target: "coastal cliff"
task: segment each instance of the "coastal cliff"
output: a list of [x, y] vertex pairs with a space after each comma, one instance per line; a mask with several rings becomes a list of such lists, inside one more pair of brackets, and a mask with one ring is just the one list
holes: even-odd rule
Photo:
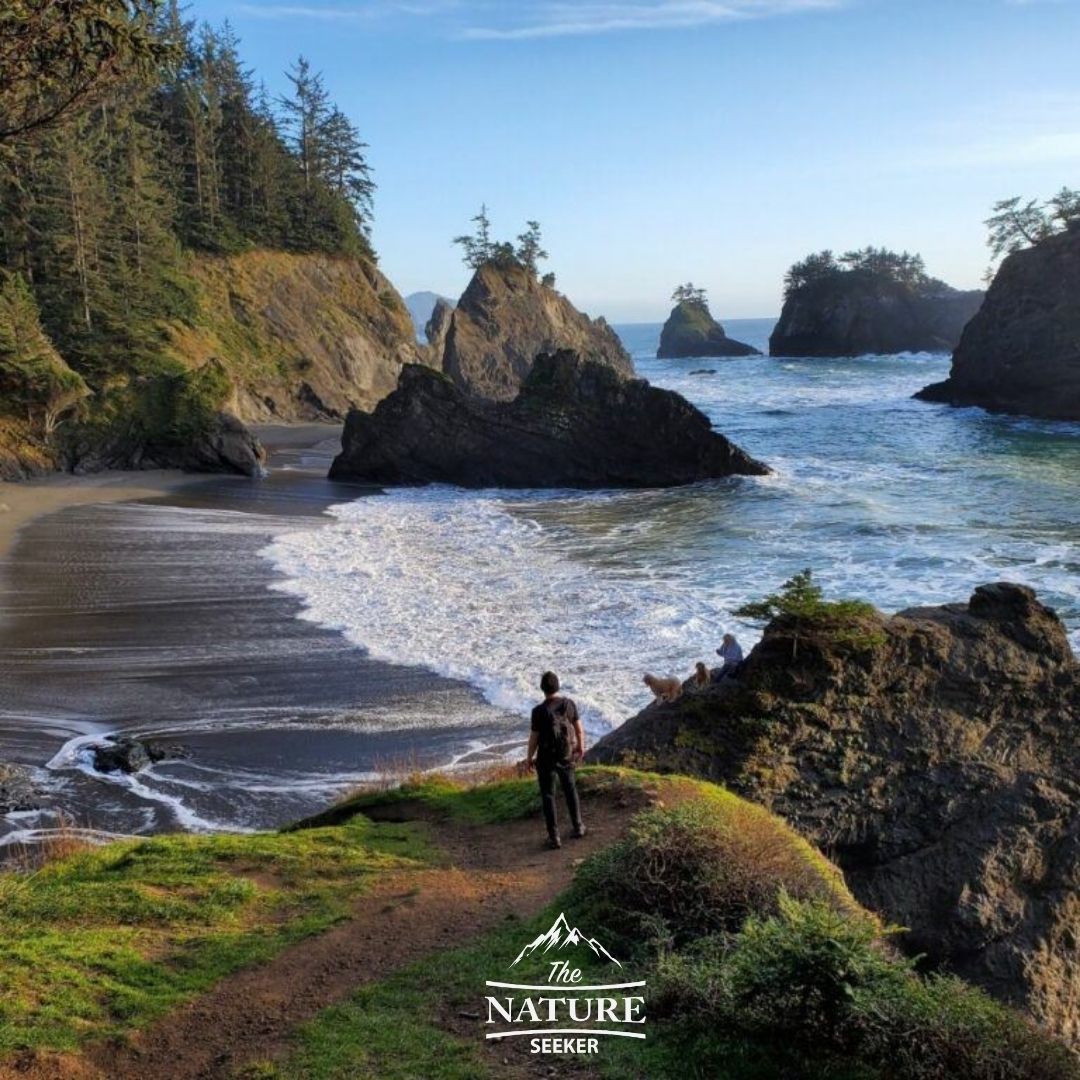
[[615, 333], [602, 318], [593, 320], [576, 309], [565, 296], [536, 279], [535, 273], [516, 263], [500, 264], [489, 262], [477, 269], [451, 316], [446, 330], [442, 368], [456, 385], [473, 394], [499, 401], [511, 401], [523, 385], [538, 354], [567, 349], [605, 365], [624, 378], [633, 377], [633, 363]]
[[777, 812], [835, 859], [860, 902], [909, 929], [904, 945], [1026, 1011], [1043, 1026], [1075, 1044], [1080, 1043], [1080, 963], [1074, 935], [1080, 912], [1080, 741], [1080, 672], [1059, 619], [1024, 587], [999, 583], [978, 588], [968, 603], [906, 610], [891, 617], [871, 612], [844, 623], [780, 618], [769, 624], [738, 677], [666, 705], [651, 706], [600, 741], [589, 759], [693, 774], [717, 780]]
[[1052, 419], [1080, 420], [1080, 221], [1070, 229], [1008, 256], [1003, 262], [977, 315], [968, 324], [955, 352], [949, 379], [927, 387], [916, 395], [919, 399], [958, 405], [978, 405], [992, 411], [1022, 414]]
[[760, 354], [758, 349], [728, 337], [722, 325], [714, 319], [705, 303], [685, 300], [678, 303], [663, 326], [657, 358], [740, 357]]
[[[16, 295], [12, 277], [0, 309], [0, 350], [6, 339], [11, 357], [0, 383], [0, 477], [12, 479], [57, 468], [80, 472], [117, 468], [178, 468], [257, 474], [265, 455], [245, 423], [342, 419], [351, 407], [371, 408], [394, 389], [404, 364], [427, 361], [431, 353], [415, 342], [411, 320], [400, 296], [371, 260], [360, 257], [254, 251], [231, 256], [187, 255], [184, 271], [191, 299], [182, 316], [159, 321], [160, 353], [155, 369], [145, 374], [112, 375], [93, 388], [62, 359], [41, 328], [28, 290]], [[26, 419], [31, 394], [38, 422]]]
[[394, 389], [403, 364], [421, 361], [410, 315], [396, 289], [371, 261], [356, 257], [257, 251], [226, 257], [196, 256], [190, 268], [196, 284], [196, 307], [190, 318], [167, 324], [168, 351], [186, 367], [196, 367], [212, 359], [219, 361], [235, 386], [233, 412], [244, 422], [328, 420], [343, 418], [351, 407], [370, 408]]
[[789, 271], [782, 314], [770, 338], [770, 355], [801, 357], [851, 357], [860, 355], [951, 351], [959, 340], [965, 325], [978, 309], [984, 294], [980, 291], [960, 291], [926, 275], [919, 257], [869, 249], [834, 260], [830, 251], [809, 258]]
[[565, 350], [537, 357], [518, 395], [511, 401], [493, 401], [465, 391], [447, 376], [419, 366], [405, 368], [398, 389], [371, 412], [352, 411], [347, 420], [341, 452], [332, 465], [331, 478], [390, 484], [450, 483], [468, 487], [520, 487], [621, 488], [671, 486], [731, 475], [763, 475], [770, 471], [713, 430], [708, 418], [675, 392], [657, 389], [640, 380], [627, 379], [610, 365]]

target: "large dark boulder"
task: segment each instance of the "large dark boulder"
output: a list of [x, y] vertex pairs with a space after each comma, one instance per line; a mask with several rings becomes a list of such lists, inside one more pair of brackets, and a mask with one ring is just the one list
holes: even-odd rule
[[841, 357], [908, 352], [950, 352], [956, 345], [967, 322], [977, 311], [984, 295], [981, 291], [960, 291], [934, 280], [915, 286], [854, 270], [839, 272], [788, 294], [780, 318], [770, 338], [770, 356], [813, 357]]
[[732, 475], [762, 475], [770, 471], [712, 429], [707, 417], [678, 394], [625, 378], [609, 366], [566, 351], [538, 356], [519, 395], [511, 402], [495, 402], [466, 393], [449, 378], [418, 365], [404, 369], [398, 389], [369, 413], [350, 412], [343, 437], [342, 452], [333, 463], [330, 478], [388, 484], [448, 483], [468, 487], [547, 488], [628, 488], [672, 486]]
[[602, 318], [593, 320], [575, 308], [563, 294], [537, 280], [534, 273], [519, 265], [489, 263], [479, 268], [450, 316], [444, 339], [442, 369], [458, 386], [474, 394], [497, 400], [511, 400], [516, 396], [538, 355], [567, 348], [605, 365], [624, 378], [633, 377], [633, 363], [615, 333]]
[[681, 301], [672, 311], [662, 330], [657, 358], [739, 357], [760, 355], [760, 351], [749, 345], [728, 337], [722, 325], [713, 318], [706, 304], [692, 301]]
[[109, 738], [106, 742], [93, 748], [94, 768], [100, 772], [122, 772], [130, 774], [136, 773], [152, 764], [165, 760], [183, 758], [189, 755], [186, 748], [178, 744], [168, 744], [153, 740], [143, 740], [119, 736]]
[[1038, 1022], [1075, 1044], [1080, 1043], [1080, 949], [1080, 671], [1060, 620], [1025, 587], [1002, 583], [978, 588], [968, 603], [861, 616], [844, 625], [797, 625], [783, 619], [772, 622], [737, 677], [668, 705], [651, 706], [600, 741], [590, 753], [591, 760], [694, 774], [714, 779], [778, 812], [837, 861], [859, 901], [911, 930], [900, 940], [930, 966], [944, 966], [1031, 1014]]
[[1057, 419], [1080, 420], [1080, 220], [1070, 230], [1005, 258], [979, 311], [966, 328], [954, 354], [949, 379], [923, 389], [916, 396], [924, 400], [959, 405], [976, 405], [994, 411]]
[[66, 468], [73, 473], [84, 474], [106, 470], [179, 469], [190, 472], [231, 473], [255, 477], [264, 473], [266, 453], [257, 437], [235, 416], [223, 411], [212, 414], [200, 425], [181, 437], [169, 430], [149, 431], [143, 427], [115, 424], [105, 430], [88, 427], [76, 430], [66, 443]]

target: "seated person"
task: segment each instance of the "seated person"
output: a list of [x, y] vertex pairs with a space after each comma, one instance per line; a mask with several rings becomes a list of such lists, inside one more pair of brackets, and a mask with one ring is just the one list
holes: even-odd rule
[[744, 658], [742, 649], [734, 635], [726, 632], [723, 637], [721, 647], [716, 650], [724, 663], [715, 676], [719, 679], [735, 676], [742, 665]]

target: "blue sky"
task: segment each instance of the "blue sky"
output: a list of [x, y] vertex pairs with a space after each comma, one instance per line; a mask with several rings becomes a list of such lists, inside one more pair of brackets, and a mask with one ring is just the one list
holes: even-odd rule
[[881, 244], [923, 253], [930, 271], [960, 287], [977, 287], [987, 263], [983, 220], [994, 200], [1017, 193], [1045, 197], [1064, 184], [1080, 187], [1080, 0], [537, 0], [526, 4], [485, 0], [194, 0], [188, 15], [216, 23], [228, 19], [240, 35], [245, 59], [274, 91], [284, 88], [283, 70], [302, 52], [320, 69], [335, 100], [362, 128], [378, 184], [374, 237], [383, 267], [403, 293], [427, 288], [457, 296], [468, 279], [450, 237], [465, 230], [481, 202], [487, 202], [497, 233], [513, 238], [528, 217], [540, 220], [559, 286], [578, 306], [616, 322], [661, 319], [675, 284], [688, 279], [708, 288], [714, 313], [726, 318], [777, 314], [783, 274], [791, 262], [813, 250]]

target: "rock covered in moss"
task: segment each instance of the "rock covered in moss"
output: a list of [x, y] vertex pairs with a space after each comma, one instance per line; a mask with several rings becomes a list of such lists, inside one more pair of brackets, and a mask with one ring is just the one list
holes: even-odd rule
[[675, 307], [663, 327], [657, 354], [658, 358], [739, 357], [760, 355], [760, 351], [749, 345], [728, 337], [722, 325], [714, 319], [705, 303], [684, 300]]
[[446, 483], [469, 487], [550, 488], [626, 488], [671, 486], [731, 475], [762, 475], [770, 471], [715, 431], [706, 416], [676, 393], [652, 387], [644, 381], [626, 379], [608, 365], [566, 351], [538, 356], [519, 395], [511, 402], [491, 401], [465, 392], [449, 378], [419, 366], [405, 369], [398, 389], [371, 413], [351, 412], [347, 422], [340, 454], [333, 464], [330, 477], [386, 484]]
[[968, 602], [860, 617], [842, 631], [775, 620], [750, 655], [740, 676], [666, 706], [651, 706], [600, 741], [590, 754], [592, 760], [696, 774], [721, 782], [781, 814], [837, 861], [859, 901], [905, 927], [909, 948], [1029, 1012], [1036, 1020], [1075, 1045], [1080, 1044], [1080, 957], [1075, 938], [1080, 913], [1080, 671], [1060, 619], [1023, 586], [1000, 583], [978, 588]]

